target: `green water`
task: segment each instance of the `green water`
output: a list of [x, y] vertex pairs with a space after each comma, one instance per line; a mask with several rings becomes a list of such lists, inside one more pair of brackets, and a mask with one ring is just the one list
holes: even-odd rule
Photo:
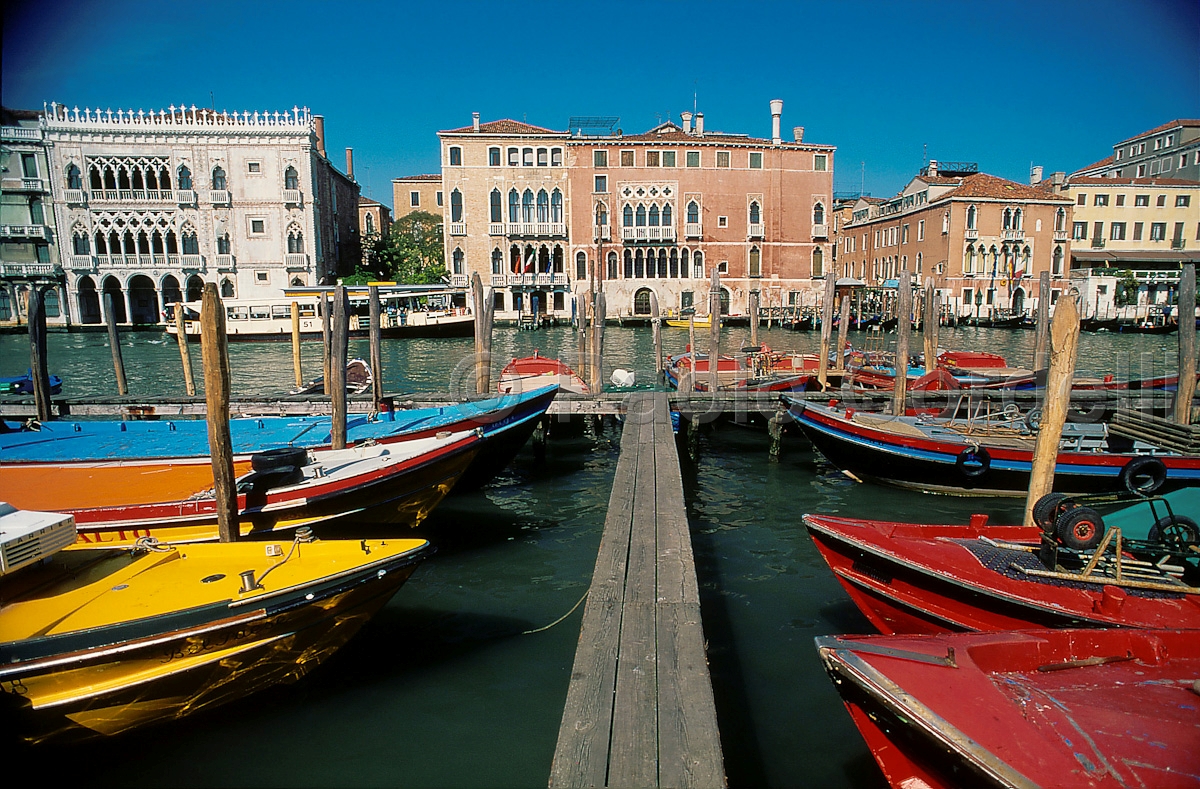
[[[439, 547], [383, 610], [335, 657], [296, 685], [275, 688], [190, 719], [99, 743], [22, 755], [52, 766], [55, 780], [91, 786], [405, 786], [409, 787], [546, 786], [578, 635], [581, 609], [547, 631], [526, 634], [560, 618], [578, 602], [590, 582], [619, 445], [619, 429], [610, 423], [598, 434], [552, 440], [541, 463], [528, 446], [498, 480], [480, 491], [446, 500], [420, 530]], [[817, 660], [812, 641], [816, 635], [871, 631], [818, 556], [799, 519], [806, 511], [929, 522], [960, 520], [975, 511], [1009, 523], [1019, 516], [1019, 503], [1001, 500], [961, 500], [856, 484], [825, 465], [798, 436], [787, 436], [779, 463], [768, 462], [764, 433], [720, 422], [703, 429], [695, 462], [684, 456], [684, 477], [724, 753], [730, 786], [881, 787], [886, 785]], [[391, 391], [446, 390], [471, 353], [470, 340], [415, 340], [384, 343], [385, 388]], [[104, 335], [51, 335], [48, 348], [52, 371], [64, 378], [66, 397], [114, 394], [110, 353]], [[1080, 371], [1146, 374], [1174, 369], [1174, 337], [1083, 335]], [[177, 347], [162, 334], [130, 334], [122, 342], [133, 395], [183, 393]], [[292, 386], [291, 355], [288, 345], [234, 344], [230, 348], [235, 394], [269, 394]], [[1033, 332], [943, 329], [942, 346], [1001, 352], [1017, 363], [1032, 354]], [[634, 370], [642, 381], [653, 377], [650, 329], [608, 329], [606, 365]], [[571, 359], [576, 337], [565, 329], [530, 332], [496, 331], [497, 358], [541, 352]], [[0, 337], [0, 375], [23, 373], [28, 357], [25, 337]], [[818, 335], [771, 330], [759, 338], [776, 349], [814, 350]], [[663, 330], [667, 351], [682, 351], [687, 331]], [[316, 374], [321, 353], [316, 345], [305, 349], [306, 372]], [[736, 346], [749, 330], [725, 330], [722, 341]]]

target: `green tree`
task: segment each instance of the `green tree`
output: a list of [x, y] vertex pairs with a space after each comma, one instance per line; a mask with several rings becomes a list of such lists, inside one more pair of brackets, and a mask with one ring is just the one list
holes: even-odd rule
[[1115, 300], [1118, 307], [1126, 306], [1137, 303], [1139, 284], [1134, 274], [1130, 269], [1117, 272]]
[[389, 235], [377, 239], [370, 245], [364, 269], [372, 274], [404, 284], [438, 284], [449, 274], [445, 266], [442, 218], [430, 213], [418, 211], [407, 214], [395, 221]]

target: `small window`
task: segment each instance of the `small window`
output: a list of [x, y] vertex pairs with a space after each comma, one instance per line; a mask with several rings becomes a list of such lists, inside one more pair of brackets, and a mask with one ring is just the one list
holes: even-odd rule
[[700, 167], [700, 151], [686, 151], [686, 166], [690, 168], [696, 168]]
[[1083, 193], [1077, 194], [1077, 205], [1082, 206], [1086, 206], [1087, 195]]
[[716, 166], [719, 168], [730, 168], [730, 151], [717, 151], [716, 156]]
[[607, 176], [603, 175], [598, 175], [594, 177], [594, 191], [597, 193], [607, 193]]
[[645, 156], [645, 167], [660, 167], [660, 151], [646, 151]]
[[37, 160], [35, 154], [21, 154], [23, 173], [24, 178], [38, 178], [38, 173]]
[[718, 271], [722, 274], [728, 274], [728, 261], [719, 261], [718, 267]]
[[762, 152], [749, 152], [749, 169], [762, 169], [763, 163], [763, 156]]
[[501, 166], [501, 151], [499, 147], [491, 147], [489, 149], [488, 156], [489, 166], [496, 167]]
[[536, 157], [537, 161], [537, 166], [542, 167], [548, 166], [549, 162], [547, 149], [543, 148], [538, 148]]
[[249, 221], [251, 235], [261, 235], [265, 234], [265, 219], [259, 218], [250, 218]]
[[1161, 241], [1165, 239], [1165, 233], [1166, 223], [1152, 223], [1150, 231], [1150, 241]]
[[279, 319], [290, 318], [291, 313], [289, 305], [276, 304], [271, 306], [271, 317], [274, 319]]
[[410, 207], [419, 207], [420, 203], [420, 195], [419, 191], [410, 191]]
[[1177, 195], [1175, 205], [1177, 207], [1190, 207], [1190, 195]]
[[718, 216], [718, 228], [726, 228], [728, 225], [728, 216]]
[[534, 148], [522, 148], [522, 166], [534, 166]]
[[[285, 172], [285, 184], [284, 189], [293, 190], [299, 189], [298, 174], [294, 167], [289, 166]], [[334, 197], [336, 202], [336, 192], [334, 192]]]
[[620, 161], [622, 167], [635, 167], [635, 158], [633, 150], [622, 150], [620, 153]]
[[820, 171], [822, 172], [827, 170], [827, 154], [814, 154], [813, 161], [813, 167], [814, 171]]
[[212, 189], [220, 191], [226, 190], [227, 184], [225, 171], [219, 165], [212, 170]]
[[1143, 238], [1143, 234], [1144, 222], [1135, 222], [1133, 228], [1133, 235], [1132, 240], [1137, 241], [1141, 241]]
[[918, 223], [918, 241], [923, 241], [925, 236], [925, 220], [920, 220]]
[[662, 151], [662, 166], [672, 168], [676, 167], [676, 151]]
[[1125, 240], [1126, 223], [1122, 222], [1112, 222], [1110, 228], [1110, 240]]
[[593, 151], [593, 163], [594, 167], [608, 167], [608, 151], [603, 149]]
[[554, 167], [562, 166], [562, 149], [558, 148], [553, 148], [551, 151], [551, 166], [556, 166]]
[[1094, 206], [1108, 206], [1108, 194], [1096, 194], [1094, 197]]
[[256, 280], [259, 282], [269, 282], [269, 273], [265, 271], [255, 271]]
[[507, 149], [508, 166], [519, 166], [520, 162], [519, 153], [519, 149], [515, 147], [511, 147]]
[[441, 191], [437, 191], [435, 196], [436, 198], [436, 204], [439, 208], [443, 206], [443, 194]]
[[1118, 207], [1123, 207], [1125, 204], [1125, 194], [1117, 194], [1115, 197], [1115, 205]]
[[1076, 240], [1083, 240], [1087, 238], [1087, 223], [1077, 221], [1073, 223], [1072, 239]]
[[1166, 194], [1162, 194], [1157, 196], [1156, 201], [1156, 207], [1165, 207], [1166, 203]]
[[1136, 194], [1135, 197], [1135, 207], [1148, 207], [1149, 203], [1149, 195], [1145, 194]]
[[261, 174], [261, 163], [256, 161], [251, 161], [247, 163], [247, 167], [248, 173], [253, 174]]
[[449, 150], [449, 164], [452, 166], [461, 166], [462, 162], [462, 149], [459, 147], [451, 147]]

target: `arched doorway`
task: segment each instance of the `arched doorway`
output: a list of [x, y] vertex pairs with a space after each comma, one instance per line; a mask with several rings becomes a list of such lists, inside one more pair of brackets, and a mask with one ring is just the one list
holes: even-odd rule
[[189, 302], [201, 301], [203, 297], [204, 280], [199, 276], [194, 274], [189, 276], [186, 282], [186, 301]]
[[720, 301], [720, 315], [728, 315], [730, 308], [730, 294], [729, 289], [721, 288], [719, 297]]
[[646, 288], [642, 288], [635, 292], [633, 310], [635, 315], [650, 315], [651, 311], [650, 298], [650, 289]]
[[1013, 292], [1012, 299], [1012, 311], [1014, 314], [1023, 312], [1025, 295], [1023, 288], [1018, 288]]
[[182, 294], [178, 280], [172, 275], [167, 275], [163, 278], [162, 285], [162, 297], [164, 310], [169, 305], [182, 301]]
[[135, 324], [155, 324], [161, 321], [158, 304], [158, 295], [153, 282], [147, 275], [136, 275], [129, 280], [130, 323]]
[[80, 322], [84, 324], [99, 324], [102, 320], [99, 296], [95, 284], [90, 276], [83, 276], [77, 282], [77, 297], [79, 309]]
[[111, 307], [114, 323], [127, 323], [124, 295], [119, 280], [112, 276], [107, 276], [103, 281], [103, 286], [102, 290], [105, 297], [111, 296]]

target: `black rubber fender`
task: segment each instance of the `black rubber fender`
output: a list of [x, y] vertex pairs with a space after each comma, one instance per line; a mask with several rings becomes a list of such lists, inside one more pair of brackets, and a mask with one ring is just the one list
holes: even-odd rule
[[307, 450], [300, 447], [284, 447], [256, 453], [251, 456], [251, 467], [253, 471], [260, 472], [270, 471], [286, 467], [299, 468], [307, 465], [308, 459]]
[[1131, 493], [1147, 495], [1155, 492], [1165, 483], [1167, 476], [1167, 470], [1165, 465], [1160, 459], [1150, 456], [1140, 456], [1131, 459], [1123, 466], [1118, 476], [1118, 482], [1120, 489]]
[[988, 472], [990, 468], [990, 455], [984, 447], [967, 447], [956, 457], [956, 467], [961, 474], [969, 479], [979, 478]]

